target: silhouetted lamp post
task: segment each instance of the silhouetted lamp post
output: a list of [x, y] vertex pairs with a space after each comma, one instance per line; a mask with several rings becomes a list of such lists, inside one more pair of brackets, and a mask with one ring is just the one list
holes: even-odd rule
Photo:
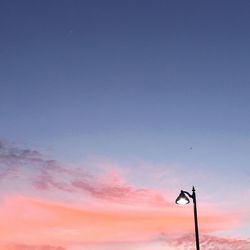
[[195, 229], [196, 245], [196, 249], [199, 250], [200, 250], [199, 243], [199, 238], [198, 223], [197, 210], [196, 199], [195, 188], [193, 187], [192, 191], [192, 195], [188, 192], [181, 190], [180, 194], [179, 195], [176, 200], [176, 204], [182, 205], [186, 205], [186, 204], [190, 203], [189, 197], [190, 198], [193, 200], [194, 208], [194, 215]]

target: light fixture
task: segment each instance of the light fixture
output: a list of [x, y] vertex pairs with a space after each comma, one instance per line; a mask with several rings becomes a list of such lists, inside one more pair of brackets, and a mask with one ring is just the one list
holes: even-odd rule
[[181, 190], [181, 191], [175, 202], [177, 202], [175, 203], [181, 205], [185, 205], [189, 203], [190, 203], [190, 201], [186, 195], [185, 195], [184, 191]]

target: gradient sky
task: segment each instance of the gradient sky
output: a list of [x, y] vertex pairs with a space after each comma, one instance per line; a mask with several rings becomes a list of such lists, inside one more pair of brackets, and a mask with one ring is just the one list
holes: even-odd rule
[[142, 0], [2, 0], [0, 4], [0, 208], [0, 250], [131, 250], [194, 249], [192, 206], [180, 207], [173, 203], [181, 188], [189, 192], [194, 184], [197, 192], [202, 249], [223, 250], [250, 250], [250, 244], [250, 114], [249, 110], [250, 104], [250, 2], [246, 0], [194, 1]]

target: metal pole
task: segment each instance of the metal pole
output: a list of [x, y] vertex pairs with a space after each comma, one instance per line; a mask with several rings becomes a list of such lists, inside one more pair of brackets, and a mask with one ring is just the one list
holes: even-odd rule
[[192, 192], [193, 192], [192, 194], [194, 206], [194, 215], [195, 229], [196, 245], [196, 249], [199, 250], [200, 250], [199, 242], [199, 238], [198, 223], [197, 211], [196, 198], [195, 189], [193, 186]]

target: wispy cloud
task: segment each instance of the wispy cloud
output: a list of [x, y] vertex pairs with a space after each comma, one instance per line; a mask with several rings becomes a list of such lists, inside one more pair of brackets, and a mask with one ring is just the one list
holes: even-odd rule
[[[200, 240], [200, 245], [201, 249], [222, 250], [246, 250], [250, 249], [250, 241], [248, 240], [239, 239], [233, 238], [219, 237], [207, 235], [201, 235]], [[167, 242], [168, 245], [175, 248], [176, 249], [180, 249], [195, 250], [195, 240], [194, 235], [189, 234], [182, 237], [178, 238], [174, 240], [168, 241]]]
[[[162, 237], [160, 239], [156, 239], [143, 241], [121, 242], [110, 242], [98, 244], [94, 243], [95, 244], [82, 244], [69, 247], [69, 250], [124, 250], [128, 249], [133, 250], [149, 250], [153, 249], [158, 250], [196, 250], [195, 243], [195, 239], [193, 234], [189, 234], [184, 236], [176, 238], [172, 238], [170, 237], [166, 238]], [[200, 245], [201, 249], [206, 250], [250, 250], [250, 240], [245, 240], [234, 238], [218, 237], [206, 235], [200, 235]]]
[[66, 248], [58, 246], [42, 245], [35, 245], [19, 244], [7, 244], [9, 245], [1, 246], [0, 245], [0, 250], [66, 250]]
[[145, 204], [169, 206], [169, 204], [165, 196], [158, 191], [145, 188], [139, 188], [125, 182], [114, 181], [114, 178], [110, 175], [106, 175], [105, 181], [99, 176], [94, 176], [85, 170], [84, 166], [81, 168], [76, 168], [71, 165], [64, 164], [52, 159], [47, 159], [39, 152], [35, 150], [24, 149], [12, 144], [1, 141], [0, 144], [0, 163], [1, 169], [0, 174], [0, 178], [24, 178], [31, 183], [32, 186], [41, 191], [50, 191], [54, 189], [66, 192], [83, 192], [99, 199], [103, 199], [115, 202], [128, 203], [134, 201]]
[[[186, 216], [174, 211], [167, 210], [162, 212], [149, 210], [143, 210], [138, 211], [130, 210], [110, 210], [99, 208], [94, 209], [88, 207], [88, 204], [80, 208], [74, 207], [70, 204], [66, 203], [58, 203], [43, 199], [9, 195], [2, 201], [0, 209], [0, 241], [28, 242], [31, 244], [45, 244], [49, 242], [54, 245], [59, 245], [68, 244], [72, 242], [79, 243], [86, 243], [90, 242], [97, 243], [112, 241], [120, 242], [125, 241], [151, 239], [154, 235], [158, 235], [163, 232], [169, 235], [186, 232], [193, 232], [193, 220], [192, 215]], [[202, 223], [201, 232], [209, 232], [217, 230], [220, 226], [225, 229], [231, 228], [234, 226], [229, 216], [215, 215], [209, 217], [203, 216], [199, 216]]]

